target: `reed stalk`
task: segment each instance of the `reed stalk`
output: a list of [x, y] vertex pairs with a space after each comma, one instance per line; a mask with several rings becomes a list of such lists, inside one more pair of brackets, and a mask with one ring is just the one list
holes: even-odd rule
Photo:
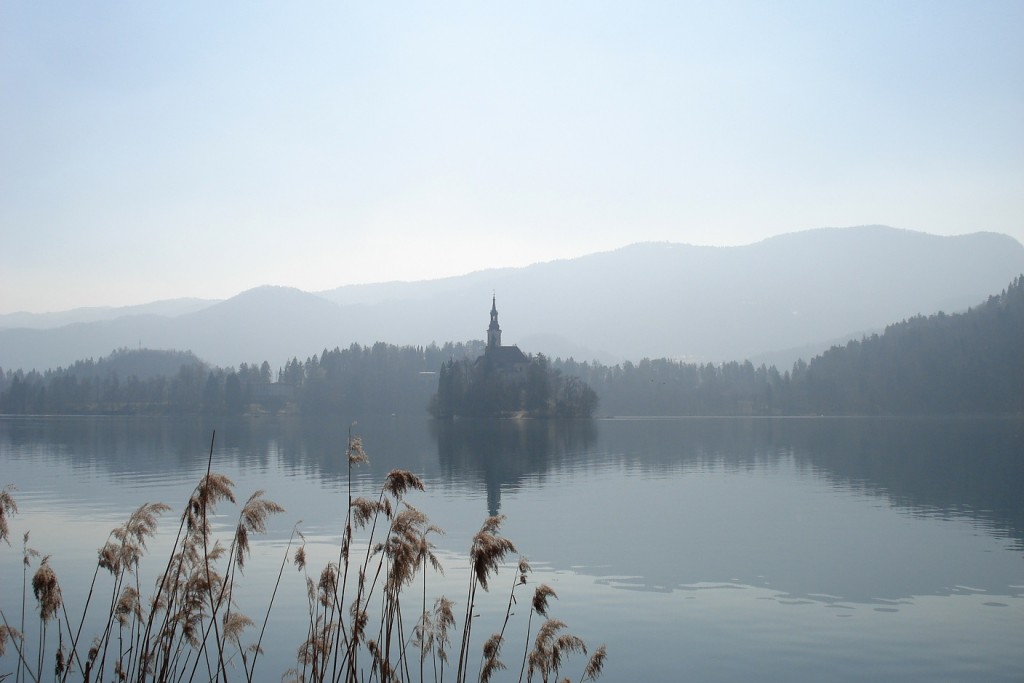
[[[54, 679], [62, 683], [75, 679], [178, 683], [198, 681], [229, 683], [238, 662], [245, 682], [253, 683], [288, 558], [298, 537], [293, 559], [306, 583], [308, 608], [305, 640], [297, 651], [296, 667], [285, 674], [303, 683], [412, 680], [418, 670], [420, 683], [428, 679], [426, 659], [431, 656], [434, 683], [444, 682], [446, 672], [455, 668], [455, 683], [467, 682], [480, 590], [486, 591], [515, 545], [499, 532], [504, 517], [488, 517], [474, 536], [469, 551], [469, 577], [457, 662], [449, 661], [457, 623], [451, 601], [440, 595], [428, 612], [428, 572], [444, 573], [430, 536], [444, 533], [405, 498], [410, 491], [423, 491], [423, 482], [412, 472], [392, 470], [374, 500], [354, 496], [352, 467], [368, 462], [361, 441], [350, 429], [345, 453], [348, 461], [347, 506], [337, 562], [329, 562], [315, 582], [306, 567], [306, 539], [296, 524], [289, 536], [255, 642], [246, 647], [241, 636], [256, 624], [238, 609], [234, 597], [250, 556], [252, 535], [267, 533], [266, 519], [284, 510], [258, 490], [244, 502], [226, 548], [214, 535], [211, 520], [220, 501], [235, 502], [233, 481], [213, 471], [215, 431], [211, 439], [205, 474], [188, 498], [167, 559], [148, 600], [143, 600], [140, 571], [148, 540], [157, 532], [157, 518], [170, 508], [162, 503], [144, 504], [110, 534], [101, 549], [80, 616], [72, 623], [48, 555], [42, 558], [30, 581], [39, 612], [37, 649], [31, 656], [25, 652], [24, 627], [29, 566], [38, 553], [28, 546], [29, 534], [23, 536], [22, 630], [13, 629], [0, 609], [0, 656], [9, 642], [16, 652], [15, 683], [43, 680], [50, 640], [56, 640]], [[565, 632], [563, 623], [548, 617], [548, 600], [555, 592], [543, 584], [536, 588], [527, 621], [524, 653], [519, 679], [557, 680], [569, 654], [588, 652], [581, 638]], [[476, 680], [487, 683], [506, 667], [500, 658], [517, 607], [519, 587], [528, 583], [529, 563], [520, 557], [499, 629], [484, 642]], [[112, 578], [108, 612], [86, 654], [82, 645], [89, 609], [97, 604], [99, 569], [105, 569]], [[0, 495], [0, 539], [8, 542], [9, 519], [17, 510], [8, 486]], [[595, 680], [602, 670], [607, 652], [603, 645], [591, 655], [578, 681]], [[410, 631], [401, 600], [412, 594], [421, 614]], [[359, 530], [366, 530], [364, 556], [353, 559], [352, 552]], [[531, 644], [532, 622], [535, 613], [547, 618]], [[346, 611], [346, 593], [352, 580], [354, 598]], [[418, 667], [410, 659], [414, 650], [418, 650]], [[50, 632], [50, 621], [56, 621], [56, 636]], [[11, 675], [0, 671], [0, 682]]]

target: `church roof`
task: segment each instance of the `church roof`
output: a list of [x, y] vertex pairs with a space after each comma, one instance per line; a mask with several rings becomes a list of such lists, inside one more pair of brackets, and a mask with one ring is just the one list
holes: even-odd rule
[[493, 362], [502, 367], [506, 367], [522, 363], [530, 363], [528, 358], [516, 345], [506, 346], [494, 347], [487, 350], [485, 355]]

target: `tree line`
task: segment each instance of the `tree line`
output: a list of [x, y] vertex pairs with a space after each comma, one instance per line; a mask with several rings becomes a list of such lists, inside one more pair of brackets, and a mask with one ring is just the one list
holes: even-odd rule
[[484, 353], [483, 341], [414, 347], [379, 343], [324, 351], [301, 361], [295, 357], [275, 372], [267, 361], [228, 368], [210, 367], [187, 352], [119, 350], [109, 357], [44, 372], [0, 369], [0, 414], [149, 413], [191, 413], [240, 414], [257, 410], [292, 410], [303, 414], [418, 413], [432, 406], [435, 414], [513, 412], [555, 415], [586, 414], [597, 401], [602, 415], [1024, 414], [1024, 277], [1018, 277], [1007, 289], [963, 313], [919, 316], [888, 326], [883, 332], [837, 347], [784, 371], [747, 361], [716, 364], [653, 359], [609, 365], [533, 356], [521, 388], [507, 393], [492, 382], [468, 389], [474, 359]]
[[253, 412], [276, 412], [284, 410], [306, 414], [378, 414], [424, 412], [437, 387], [437, 372], [444, 361], [482, 353], [482, 342], [433, 344], [426, 347], [398, 346], [379, 342], [367, 347], [355, 343], [347, 348], [326, 349], [301, 361], [295, 356], [275, 372], [267, 361], [224, 368], [208, 366], [189, 352], [120, 349], [104, 359], [79, 361], [68, 367], [44, 371], [0, 371], [0, 414], [191, 414], [240, 415]]
[[1016, 278], [1005, 291], [962, 313], [917, 316], [889, 326], [883, 332], [834, 347], [808, 362], [800, 360], [788, 371], [745, 362], [694, 364], [662, 359], [627, 362], [614, 366], [566, 361], [555, 364], [563, 373], [580, 376], [597, 392], [605, 415], [881, 415], [1024, 414], [1024, 276]]

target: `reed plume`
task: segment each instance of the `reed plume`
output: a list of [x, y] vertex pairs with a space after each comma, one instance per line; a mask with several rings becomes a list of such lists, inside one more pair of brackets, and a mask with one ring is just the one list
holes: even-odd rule
[[62, 636], [61, 635], [58, 647], [55, 657], [55, 678], [60, 679], [65, 671], [67, 663], [65, 653]]
[[557, 599], [557, 595], [551, 587], [545, 584], [541, 584], [535, 589], [531, 604], [531, 610], [527, 622], [525, 646], [522, 661], [520, 673], [518, 681], [522, 681], [526, 668], [529, 651], [529, 642], [532, 625], [532, 618], [535, 613], [547, 617], [548, 601], [551, 597]]
[[479, 679], [480, 683], [488, 683], [495, 672], [506, 668], [506, 666], [499, 658], [501, 648], [503, 641], [503, 636], [500, 634], [493, 634], [485, 643], [483, 647], [483, 663]]
[[470, 554], [470, 565], [477, 584], [486, 591], [488, 587], [488, 580], [491, 574], [497, 573], [499, 567], [507, 554], [516, 550], [514, 544], [508, 539], [499, 535], [500, 527], [505, 519], [504, 515], [488, 517], [473, 539]]
[[423, 491], [424, 487], [422, 480], [414, 474], [405, 470], [393, 469], [386, 477], [384, 486], [384, 490], [400, 501], [403, 496], [408, 490], [412, 489]]
[[0, 492], [0, 541], [6, 542], [8, 546], [10, 545], [9, 536], [9, 516], [18, 513], [18, 508], [16, 502], [11, 493], [15, 488], [13, 485], [6, 485]]
[[254, 626], [254, 622], [248, 617], [238, 612], [225, 613], [222, 620], [223, 634], [224, 638], [233, 642], [241, 649], [240, 637], [243, 631], [249, 627]]
[[383, 504], [363, 497], [353, 499], [350, 507], [352, 516], [352, 523], [354, 528], [359, 529], [365, 527], [377, 514], [387, 511]]
[[126, 586], [123, 590], [117, 602], [114, 613], [117, 621], [123, 627], [128, 626], [130, 616], [141, 621], [142, 615], [142, 610], [138, 590], [132, 586]]
[[21, 639], [22, 635], [17, 629], [9, 626], [6, 624], [0, 624], [0, 656], [3, 656], [6, 652], [6, 648], [7, 640], [10, 639], [13, 641]]
[[370, 461], [364, 449], [361, 437], [352, 435], [350, 427], [347, 453], [347, 457], [349, 465], [358, 464], [365, 464]]
[[243, 570], [246, 557], [250, 554], [249, 533], [267, 533], [266, 522], [270, 515], [285, 512], [284, 508], [278, 504], [263, 497], [266, 493], [262, 490], [257, 490], [250, 497], [242, 508], [236, 530], [234, 559], [239, 570]]
[[535, 591], [532, 603], [532, 609], [542, 616], [547, 616], [548, 599], [553, 597], [557, 599], [557, 595], [555, 591], [546, 584], [541, 584]]
[[435, 641], [437, 645], [437, 654], [440, 661], [440, 679], [443, 680], [444, 666], [448, 661], [448, 647], [451, 643], [450, 630], [454, 628], [456, 624], [453, 610], [454, 604], [447, 598], [442, 596], [435, 600], [433, 621], [435, 632]]
[[511, 552], [515, 552], [515, 546], [510, 540], [501, 536], [499, 532], [504, 516], [489, 516], [473, 539], [470, 552], [470, 566], [471, 576], [467, 599], [467, 606], [464, 622], [458, 669], [455, 683], [463, 683], [468, 672], [466, 667], [471, 635], [477, 585], [487, 592], [490, 574], [496, 573], [505, 556]]
[[[350, 433], [346, 453], [349, 469], [349, 495], [338, 559], [311, 577], [307, 569], [306, 539], [296, 526], [288, 543], [256, 643], [243, 647], [242, 638], [255, 623], [235, 603], [236, 584], [251, 556], [253, 535], [266, 533], [269, 516], [285, 511], [258, 489], [242, 504], [231, 537], [216, 539], [210, 521], [219, 502], [235, 502], [234, 483], [227, 476], [212, 472], [213, 441], [206, 472], [186, 502], [169, 556], [150, 597], [143, 599], [139, 576], [141, 563], [167, 505], [149, 502], [135, 510], [124, 524], [112, 530], [98, 553], [93, 578], [76, 633], [68, 623], [62, 592], [49, 556], [43, 558], [30, 580], [40, 616], [39, 653], [33, 664], [25, 657], [23, 632], [11, 627], [0, 610], [0, 656], [10, 643], [18, 652], [18, 680], [42, 680], [48, 625], [64, 609], [61, 625], [67, 625], [68, 645], [59, 629], [53, 671], [61, 683], [79, 675], [85, 680], [187, 681], [206, 680], [227, 683], [239, 657], [247, 681], [251, 683], [281, 576], [290, 559], [305, 577], [310, 618], [305, 639], [296, 652], [297, 664], [285, 674], [297, 682], [414, 680], [409, 645], [419, 649], [420, 682], [426, 680], [425, 659], [432, 656], [435, 681], [443, 681], [457, 624], [452, 601], [441, 595], [427, 610], [427, 576], [430, 571], [445, 573], [430, 538], [445, 533], [405, 499], [411, 492], [425, 490], [421, 477], [404, 470], [389, 471], [376, 500], [352, 496], [351, 466], [369, 462], [361, 440]], [[500, 534], [503, 516], [488, 517], [473, 538], [469, 553], [468, 590], [455, 683], [466, 682], [478, 588], [487, 591], [515, 544]], [[558, 596], [543, 583], [534, 590], [527, 624], [522, 675], [529, 663], [529, 679], [555, 680], [568, 655], [587, 651], [582, 639], [565, 632], [563, 623], [550, 618], [541, 626], [530, 652], [533, 613], [549, 618], [549, 600]], [[477, 680], [487, 683], [507, 667], [501, 657], [519, 586], [529, 584], [530, 563], [520, 557], [512, 576], [507, 608], [500, 630], [484, 641]], [[100, 569], [114, 577], [106, 625], [83, 655], [77, 648]], [[410, 634], [403, 623], [401, 596], [417, 579], [422, 571], [421, 614]], [[1, 538], [10, 546], [8, 519], [18, 511], [9, 485], [0, 494]], [[355, 530], [368, 529], [355, 565], [354, 600], [345, 600]], [[603, 644], [588, 660], [579, 682], [596, 679], [601, 673], [607, 653]], [[22, 598], [27, 594], [28, 569], [37, 555], [24, 535]], [[292, 550], [296, 535], [301, 543]]]
[[333, 596], [337, 590], [338, 572], [336, 565], [329, 563], [321, 572], [319, 580], [317, 585], [318, 589], [318, 599], [321, 605], [326, 607], [333, 604]]
[[49, 563], [50, 556], [44, 556], [39, 566], [33, 577], [32, 582], [33, 593], [37, 601], [40, 618], [40, 630], [37, 663], [37, 671], [42, 671], [45, 654], [45, 648], [47, 628], [48, 623], [55, 617], [62, 604], [61, 589], [55, 573]]
[[525, 556], [520, 556], [517, 568], [519, 575], [519, 584], [527, 584], [527, 574], [533, 570]]
[[38, 603], [40, 616], [43, 622], [48, 622], [53, 619], [62, 604], [61, 589], [55, 573], [49, 563], [50, 558], [49, 554], [42, 559], [39, 567], [33, 577], [32, 582], [33, 593]]
[[595, 681], [602, 673], [606, 657], [606, 647], [603, 643], [590, 657], [580, 680], [580, 683], [586, 680]]
[[207, 517], [219, 502], [226, 500], [231, 503], [236, 503], [233, 491], [234, 484], [231, 479], [224, 475], [216, 473], [207, 473], [198, 484], [188, 502], [185, 513], [187, 531], [205, 538], [209, 536], [209, 529], [207, 525]]
[[[122, 567], [129, 572], [134, 572], [147, 548], [146, 541], [156, 535], [157, 527], [157, 517], [170, 510], [170, 506], [163, 503], [146, 503], [134, 511], [125, 524], [114, 529], [111, 534], [114, 539], [120, 543], [117, 549], [115, 563], [118, 568]], [[112, 573], [117, 573], [112, 569], [108, 567]]]
[[563, 655], [575, 652], [586, 654], [586, 646], [582, 639], [572, 634], [558, 634], [566, 626], [564, 622], [554, 619], [547, 619], [539, 630], [535, 642], [534, 649], [529, 656], [528, 681], [532, 681], [534, 673], [539, 673], [543, 683], [548, 683], [552, 679], [556, 679], [563, 660]]

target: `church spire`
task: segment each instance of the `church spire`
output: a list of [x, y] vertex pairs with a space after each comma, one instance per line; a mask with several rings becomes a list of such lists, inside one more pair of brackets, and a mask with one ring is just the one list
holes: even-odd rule
[[496, 296], [492, 294], [492, 308], [490, 312], [490, 324], [487, 333], [487, 349], [497, 348], [501, 346], [501, 330], [498, 323], [498, 313], [496, 307]]

